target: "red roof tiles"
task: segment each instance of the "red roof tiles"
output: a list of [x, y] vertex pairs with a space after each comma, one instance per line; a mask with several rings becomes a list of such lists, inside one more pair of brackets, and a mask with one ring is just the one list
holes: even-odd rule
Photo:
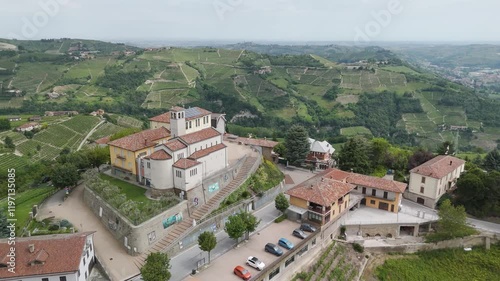
[[321, 205], [322, 206], [330, 206], [334, 203], [340, 198], [344, 196], [356, 187], [354, 185], [331, 179], [325, 178], [318, 174], [314, 177], [294, 187], [286, 192], [288, 195]]
[[226, 145], [221, 143], [205, 149], [199, 150], [195, 152], [188, 157], [191, 159], [195, 159], [195, 160], [206, 156], [216, 151], [226, 148]]
[[110, 140], [110, 136], [106, 136], [108, 137], [105, 137], [95, 140], [95, 143], [100, 144], [107, 144]]
[[367, 187], [382, 190], [398, 193], [403, 193], [408, 184], [400, 182], [381, 178], [370, 176], [353, 173], [350, 173], [349, 177], [347, 178], [347, 182], [355, 185]]
[[176, 162], [173, 165], [173, 167], [181, 169], [187, 169], [198, 165], [202, 163], [191, 159], [183, 158], [181, 159], [180, 159]]
[[440, 155], [424, 163], [423, 164], [412, 169], [410, 172], [438, 179], [440, 179], [452, 172], [460, 166], [465, 164], [465, 161], [448, 155]]
[[163, 150], [159, 150], [157, 151], [156, 151], [150, 155], [146, 157], [145, 158], [153, 160], [163, 160], [172, 159], [172, 156], [165, 151]]
[[186, 143], [188, 144], [192, 144], [205, 140], [222, 135], [218, 131], [213, 128], [207, 128], [202, 130], [188, 134], [178, 137], [181, 139]]
[[162, 123], [170, 123], [170, 112], [167, 112], [160, 115], [153, 117], [148, 120], [153, 121], [154, 121]]
[[181, 107], [175, 106], [177, 107], [173, 107], [171, 111], [170, 111], [157, 116], [155, 116], [149, 119], [150, 121], [154, 121], [164, 123], [170, 123], [170, 112], [172, 111], [176, 112], [184, 110], [186, 114], [185, 119], [187, 121], [195, 119], [211, 114], [211, 112], [202, 108], [198, 107], [196, 107], [185, 109]]
[[170, 131], [163, 127], [159, 127], [161, 128], [147, 130], [131, 135], [109, 142], [108, 145], [117, 147], [122, 148], [129, 151], [137, 151], [149, 147], [156, 145], [156, 141], [166, 138], [170, 137]]
[[[92, 231], [83, 233], [57, 235], [35, 236], [24, 238], [17, 238], [15, 247], [16, 249], [16, 261], [15, 276], [5, 267], [0, 267], [0, 279], [12, 277], [18, 277], [19, 280], [24, 276], [31, 276], [73, 272], [78, 271], [85, 245], [87, 236], [92, 235]], [[7, 242], [7, 238], [0, 241], [0, 254], [5, 255], [0, 258], [3, 264], [11, 246]], [[34, 245], [34, 253], [30, 252], [29, 247], [30, 243]]]
[[172, 151], [176, 151], [185, 148], [187, 148], [187, 146], [183, 143], [177, 139], [171, 139], [173, 140], [169, 140], [166, 144], [165, 142], [165, 146], [171, 150]]

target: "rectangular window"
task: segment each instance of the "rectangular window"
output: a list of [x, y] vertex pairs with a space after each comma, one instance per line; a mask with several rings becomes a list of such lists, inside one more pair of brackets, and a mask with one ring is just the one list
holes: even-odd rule
[[316, 238], [315, 237], [312, 241], [312, 246], [315, 246], [317, 241], [316, 242]]
[[83, 264], [86, 265], [86, 261], [84, 256], [83, 260]]
[[59, 279], [61, 281], [67, 281], [66, 276], [60, 276]]
[[280, 267], [277, 267], [276, 269], [272, 271], [269, 275], [269, 279], [271, 279], [280, 273]]
[[186, 129], [190, 128], [189, 127], [189, 123], [187, 121], [186, 123]]
[[370, 204], [374, 205], [375, 204], [375, 200], [370, 200]]
[[383, 198], [386, 199], [388, 198], [388, 192], [384, 192]]
[[[81, 273], [80, 274], [80, 270], [78, 270], [77, 277], [80, 277]], [[42, 278], [42, 280], [43, 280], [43, 279]]]
[[150, 166], [150, 162], [147, 162], [147, 168], [150, 169], [151, 167]]
[[420, 187], [420, 193], [424, 193], [424, 187], [422, 187], [424, 186]]
[[192, 121], [189, 121], [189, 127], [191, 130], [192, 126]]
[[190, 172], [190, 175], [191, 177], [196, 175], [197, 173], [197, 168], [194, 169], [193, 168]]
[[426, 179], [427, 178], [423, 177], [422, 176], [421, 183], [424, 183], [425, 184]]
[[307, 245], [301, 249], [297, 254], [301, 256], [302, 255], [306, 252], [308, 251], [308, 245]]
[[182, 172], [180, 170], [176, 170], [175, 174], [176, 172], [176, 177], [181, 178], [182, 178]]
[[366, 194], [366, 189], [364, 186], [362, 189], [362, 194]]
[[395, 205], [391, 204], [391, 212], [394, 212], [394, 206]]
[[294, 257], [296, 256], [292, 256], [292, 257], [285, 261], [285, 267], [286, 267], [292, 263], [294, 262]]
[[374, 189], [372, 189], [372, 196], [376, 196], [376, 190]]
[[42, 281], [49, 281], [49, 278], [42, 278]]

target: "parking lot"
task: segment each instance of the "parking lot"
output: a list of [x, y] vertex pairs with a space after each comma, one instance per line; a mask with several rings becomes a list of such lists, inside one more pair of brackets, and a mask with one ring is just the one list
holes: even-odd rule
[[[280, 258], [264, 251], [264, 246], [268, 243], [273, 243], [277, 245], [280, 238], [286, 238], [295, 245], [299, 243], [301, 239], [292, 236], [293, 229], [299, 228], [300, 224], [286, 220], [278, 224], [274, 223], [261, 231], [253, 234], [248, 241], [240, 243], [239, 246], [223, 255], [212, 262], [207, 268], [203, 269], [196, 275], [185, 279], [191, 281], [198, 280], [202, 281], [223, 280], [231, 281], [242, 280], [232, 273], [235, 266], [240, 265], [250, 271], [253, 278], [259, 271], [245, 264], [249, 256], [256, 257], [267, 265]], [[285, 253], [289, 250], [279, 247]]]

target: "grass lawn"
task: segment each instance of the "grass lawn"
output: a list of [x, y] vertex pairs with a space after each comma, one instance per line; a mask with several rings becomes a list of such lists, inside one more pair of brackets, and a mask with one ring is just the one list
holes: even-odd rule
[[101, 179], [109, 181], [112, 185], [118, 186], [127, 197], [127, 199], [129, 199], [138, 202], [145, 202], [150, 201], [145, 195], [146, 190], [145, 189], [135, 185], [129, 183], [104, 174], [100, 174]]
[[[15, 210], [15, 215], [17, 220], [16, 225], [16, 231], [19, 236], [20, 232], [27, 222], [29, 218], [29, 213], [34, 205], [38, 205], [45, 199], [52, 194], [57, 189], [54, 187], [40, 187], [38, 188], [33, 188], [21, 193], [15, 195], [15, 203], [16, 201]], [[5, 212], [7, 211], [7, 199], [0, 200], [0, 209]]]
[[404, 258], [398, 259], [387, 259], [384, 264], [376, 269], [377, 278], [382, 281], [389, 280], [406, 280], [410, 281], [414, 280], [441, 281], [451, 280], [455, 281], [484, 280], [497, 280], [500, 275], [500, 245], [492, 245], [488, 252], [482, 248], [474, 248], [469, 253], [460, 248], [430, 251], [405, 256]]

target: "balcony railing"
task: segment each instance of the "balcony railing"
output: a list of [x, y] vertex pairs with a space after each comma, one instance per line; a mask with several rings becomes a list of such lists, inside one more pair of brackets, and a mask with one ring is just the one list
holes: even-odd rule
[[116, 158], [123, 160], [127, 159], [126, 158], [125, 156], [120, 155], [116, 155]]
[[331, 207], [324, 208], [326, 209], [323, 212], [323, 207], [319, 206], [309, 206], [308, 209], [309, 210], [316, 213], [323, 215], [330, 212], [331, 208]]

